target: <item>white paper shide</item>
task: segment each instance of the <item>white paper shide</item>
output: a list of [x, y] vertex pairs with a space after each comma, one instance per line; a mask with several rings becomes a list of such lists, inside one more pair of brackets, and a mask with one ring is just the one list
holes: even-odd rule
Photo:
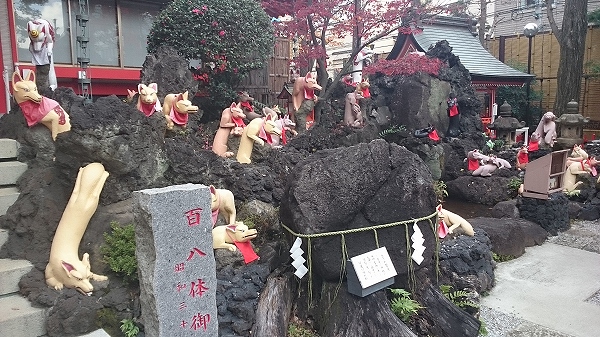
[[414, 222], [413, 229], [414, 233], [411, 237], [413, 252], [411, 257], [419, 266], [424, 259], [423, 253], [426, 248], [423, 244], [425, 240], [421, 231], [416, 222]]
[[304, 265], [305, 259], [302, 255], [305, 252], [301, 248], [302, 240], [298, 237], [295, 241], [290, 250], [290, 255], [293, 259], [292, 264], [296, 271], [294, 274], [300, 279], [308, 272], [308, 268]]

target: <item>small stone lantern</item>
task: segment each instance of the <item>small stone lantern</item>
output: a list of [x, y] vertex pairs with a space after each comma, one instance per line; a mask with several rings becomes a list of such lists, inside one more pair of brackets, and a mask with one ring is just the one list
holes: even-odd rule
[[488, 128], [496, 131], [496, 139], [503, 140], [506, 146], [510, 146], [516, 142], [516, 130], [525, 127], [525, 122], [519, 121], [512, 115], [512, 109], [510, 105], [505, 101], [498, 109], [498, 113], [499, 117], [494, 120], [494, 122], [488, 125]]
[[583, 117], [578, 111], [578, 103], [572, 99], [567, 105], [567, 112], [563, 114], [555, 121], [557, 125], [557, 133], [558, 137], [556, 141], [560, 149], [568, 149], [573, 147], [574, 145], [583, 143], [583, 130], [584, 126], [589, 120], [589, 118]]

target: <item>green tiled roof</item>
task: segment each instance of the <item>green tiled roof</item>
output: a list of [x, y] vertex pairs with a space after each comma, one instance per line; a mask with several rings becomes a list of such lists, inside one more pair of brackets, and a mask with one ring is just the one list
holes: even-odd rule
[[[515, 81], [526, 81], [534, 77], [533, 76], [515, 69], [505, 64], [497, 59], [484, 48], [480, 43], [478, 37], [471, 32], [468, 22], [464, 19], [460, 18], [442, 17], [438, 16], [429, 23], [422, 24], [422, 32], [412, 34], [412, 37], [422, 51], [426, 51], [440, 41], [446, 40], [452, 49], [452, 53], [459, 57], [460, 61], [470, 73], [473, 79], [491, 79]], [[389, 58], [396, 58], [402, 47], [397, 44], [404, 44], [406, 40], [400, 35], [394, 48]], [[395, 51], [397, 55], [392, 55]]]

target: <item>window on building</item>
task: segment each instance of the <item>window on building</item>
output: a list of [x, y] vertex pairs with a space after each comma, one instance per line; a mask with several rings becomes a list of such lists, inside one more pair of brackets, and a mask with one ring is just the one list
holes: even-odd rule
[[[88, 55], [91, 65], [100, 66], [129, 67], [141, 67], [146, 55], [146, 45], [147, 35], [154, 19], [162, 8], [168, 1], [155, 0], [151, 1], [121, 0], [106, 1], [96, 0], [88, 0], [89, 19], [88, 26]], [[76, 16], [80, 12], [78, 0], [13, 0], [15, 10], [16, 38], [18, 50], [18, 58], [20, 62], [31, 62], [31, 55], [28, 50], [29, 44], [27, 29], [27, 22], [34, 19], [44, 19], [50, 22], [54, 27], [55, 32], [54, 55], [54, 62], [58, 64], [70, 64], [77, 65], [77, 54], [78, 46], [76, 40], [78, 30]]]
[[134, 1], [120, 1], [120, 9], [122, 40], [123, 65], [126, 67], [141, 67], [145, 59], [147, 43], [147, 36], [154, 20], [158, 12], [156, 4], [150, 4], [146, 2], [142, 3]]
[[18, 60], [21, 62], [31, 62], [32, 58], [28, 48], [30, 43], [27, 28], [28, 21], [36, 19], [45, 19], [54, 27], [55, 37], [53, 52], [54, 63], [72, 63], [70, 44], [69, 40], [70, 28], [70, 22], [68, 13], [68, 2], [57, 0], [38, 1], [32, 0], [13, 0]]
[[520, 3], [522, 8], [533, 7], [540, 5], [541, 7], [545, 7], [546, 5], [544, 0], [520, 0]]

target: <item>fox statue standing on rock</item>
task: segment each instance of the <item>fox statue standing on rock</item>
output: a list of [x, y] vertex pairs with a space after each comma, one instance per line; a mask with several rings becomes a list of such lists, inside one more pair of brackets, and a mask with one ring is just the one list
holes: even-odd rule
[[299, 131], [307, 130], [314, 124], [314, 104], [318, 101], [318, 97], [314, 93], [315, 90], [321, 90], [322, 88], [317, 82], [316, 78], [312, 76], [310, 72], [304, 77], [299, 77], [295, 80], [292, 93], [293, 109], [294, 110], [293, 117], [297, 126]]
[[57, 134], [71, 130], [70, 117], [62, 108], [59, 103], [53, 100], [39, 94], [35, 80], [35, 73], [29, 72], [24, 80], [19, 72], [14, 72], [12, 78], [14, 97], [21, 109], [29, 127], [31, 127], [41, 122], [44, 125], [51, 131], [52, 140], [56, 140]]

